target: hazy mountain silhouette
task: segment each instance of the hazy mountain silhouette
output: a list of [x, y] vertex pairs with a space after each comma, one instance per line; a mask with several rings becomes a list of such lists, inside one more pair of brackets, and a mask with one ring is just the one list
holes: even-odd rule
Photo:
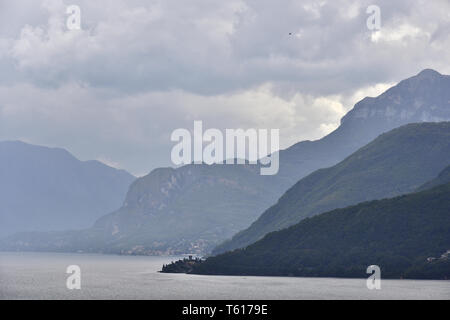
[[36, 231], [72, 229], [89, 227], [96, 219], [120, 206], [130, 184], [136, 178], [123, 170], [117, 170], [97, 161], [80, 161], [64, 149], [43, 147], [17, 141], [0, 142], [0, 236], [22, 231]]

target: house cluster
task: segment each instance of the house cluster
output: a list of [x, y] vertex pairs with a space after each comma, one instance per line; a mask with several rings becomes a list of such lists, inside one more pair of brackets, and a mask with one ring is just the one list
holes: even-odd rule
[[428, 256], [427, 261], [430, 262], [437, 260], [445, 260], [449, 258], [450, 253], [450, 249], [448, 250], [439, 257], [441, 258], [429, 257]]

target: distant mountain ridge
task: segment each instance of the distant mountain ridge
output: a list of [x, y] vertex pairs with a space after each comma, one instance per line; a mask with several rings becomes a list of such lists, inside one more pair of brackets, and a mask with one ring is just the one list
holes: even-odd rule
[[[409, 123], [450, 121], [450, 76], [441, 74], [431, 69], [425, 69], [415, 76], [406, 79], [393, 86], [377, 97], [367, 97], [358, 102], [341, 120], [341, 125], [334, 131], [320, 140], [300, 142], [283, 151], [290, 156], [297, 154], [313, 154], [317, 157], [321, 158], [329, 156], [332, 160], [328, 166], [337, 163], [345, 158], [341, 156], [344, 152], [347, 156], [385, 132]], [[338, 156], [333, 155], [337, 152]]]
[[43, 231], [85, 228], [90, 226], [99, 217], [113, 210], [121, 205], [126, 192], [130, 184], [135, 178], [125, 171], [112, 168], [98, 161], [81, 161], [77, 159], [66, 150], [59, 148], [51, 148], [33, 145], [18, 141], [2, 141], [0, 145], [0, 237], [18, 232], [31, 231]]

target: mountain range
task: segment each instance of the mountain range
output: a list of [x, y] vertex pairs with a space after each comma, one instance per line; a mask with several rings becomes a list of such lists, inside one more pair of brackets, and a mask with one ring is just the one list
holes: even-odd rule
[[[405, 124], [414, 122], [450, 120], [450, 76], [442, 75], [435, 71], [427, 69], [412, 78], [406, 79], [376, 98], [366, 98], [359, 102], [355, 106], [342, 120], [338, 129], [320, 140], [300, 142], [280, 152], [280, 172], [274, 176], [259, 176], [258, 166], [191, 165], [176, 169], [158, 169], [147, 176], [137, 180], [130, 190], [122, 208], [100, 219], [95, 225], [97, 232], [101, 232], [109, 247], [116, 247], [119, 252], [127, 251], [179, 253], [187, 252], [202, 253], [208, 252], [217, 244], [249, 226], [287, 190], [299, 180], [317, 169], [329, 167], [339, 162], [381, 134]], [[220, 246], [216, 252], [220, 252]]]
[[[330, 277], [367, 277], [366, 268], [371, 265], [380, 266], [382, 278], [449, 279], [450, 272], [450, 176], [442, 173], [439, 177], [430, 181], [430, 188], [394, 198], [365, 202], [341, 209], [337, 209], [308, 218], [289, 228], [267, 234], [264, 238], [243, 249], [239, 249], [209, 258], [201, 264], [197, 261], [190, 266], [189, 273], [203, 274]], [[181, 267], [174, 264], [163, 267], [167, 270]], [[449, 171], [450, 165], [445, 172]]]
[[10, 235], [17, 232], [77, 229], [90, 227], [99, 217], [115, 209], [122, 204], [124, 196], [135, 177], [123, 170], [117, 170], [98, 161], [81, 161], [77, 159], [66, 150], [59, 148], [51, 148], [33, 145], [18, 141], [5, 141], [0, 143], [0, 237]]
[[318, 170], [299, 181], [280, 198], [277, 203], [264, 212], [250, 227], [233, 237], [231, 241], [218, 248], [216, 252], [221, 250], [226, 251], [246, 246], [260, 239], [267, 233], [285, 228], [297, 223], [308, 217], [337, 208], [341, 208], [361, 202], [395, 196], [411, 192], [435, 176], [450, 163], [450, 122], [409, 124], [382, 134], [376, 139], [333, 167]]
[[[383, 133], [403, 125], [416, 122], [450, 120], [450, 77], [428, 69], [413, 77], [402, 81], [376, 98], [366, 98], [356, 104], [352, 110], [341, 120], [341, 125], [334, 131], [320, 140], [300, 142], [280, 152], [280, 169], [278, 174], [273, 176], [260, 176], [258, 165], [189, 165], [179, 168], [156, 168], [146, 176], [136, 179], [129, 188], [124, 201], [109, 213], [98, 219], [92, 227], [79, 231], [65, 232], [20, 234], [10, 238], [6, 243], [16, 249], [25, 248], [33, 250], [104, 252], [130, 254], [176, 254], [188, 252], [202, 254], [209, 252], [217, 245], [237, 234], [233, 239], [218, 247], [215, 253], [245, 245], [257, 240], [263, 233], [247, 241], [240, 241], [243, 232], [237, 233], [247, 228], [268, 208], [274, 204], [286, 191], [304, 177], [319, 169], [334, 166]], [[438, 174], [434, 170], [414, 183], [424, 183], [430, 174]], [[275, 230], [270, 226], [262, 232]], [[290, 223], [299, 222], [294, 218]], [[283, 224], [274, 228], [287, 226]]]

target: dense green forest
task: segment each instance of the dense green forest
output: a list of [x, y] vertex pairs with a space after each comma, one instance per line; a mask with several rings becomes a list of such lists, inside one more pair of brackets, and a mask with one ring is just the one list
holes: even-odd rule
[[380, 266], [383, 278], [405, 278], [446, 279], [450, 278], [450, 260], [446, 253], [450, 248], [450, 182], [430, 189], [389, 199], [371, 201], [321, 214], [304, 220], [297, 224], [286, 229], [268, 234], [261, 240], [245, 248], [208, 258], [205, 262], [195, 265], [191, 273], [199, 274], [250, 275], [332, 277], [366, 277], [366, 268], [373, 264]]

